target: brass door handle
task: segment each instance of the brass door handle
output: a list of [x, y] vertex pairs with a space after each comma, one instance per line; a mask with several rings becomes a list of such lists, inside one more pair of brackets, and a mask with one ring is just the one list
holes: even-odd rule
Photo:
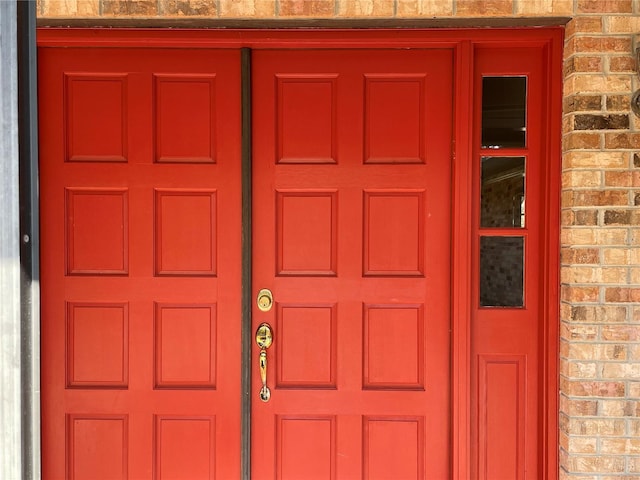
[[264, 402], [268, 402], [270, 398], [271, 394], [269, 387], [267, 385], [267, 354], [266, 350], [271, 346], [273, 339], [272, 331], [270, 325], [266, 323], [262, 323], [257, 329], [255, 337], [257, 345], [260, 349], [259, 360], [259, 367], [262, 386], [259, 393], [260, 399]]

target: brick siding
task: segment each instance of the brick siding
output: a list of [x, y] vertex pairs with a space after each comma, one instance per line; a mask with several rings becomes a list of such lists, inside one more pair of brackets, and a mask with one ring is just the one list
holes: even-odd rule
[[630, 96], [640, 85], [634, 71], [635, 34], [640, 32], [640, 0], [204, 0], [38, 0], [39, 18], [231, 18], [467, 18], [498, 17], [506, 18], [562, 16], [572, 17], [567, 25], [564, 58], [563, 145], [561, 257], [560, 438], [560, 478], [567, 480], [618, 480], [640, 478], [640, 208], [640, 120], [630, 112]]

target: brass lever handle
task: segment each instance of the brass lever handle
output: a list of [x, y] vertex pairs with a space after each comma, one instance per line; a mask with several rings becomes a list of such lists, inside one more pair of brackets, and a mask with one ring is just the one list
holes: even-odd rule
[[267, 385], [267, 354], [266, 350], [271, 346], [273, 339], [272, 331], [270, 325], [266, 323], [262, 323], [258, 328], [255, 336], [257, 345], [261, 350], [259, 356], [259, 363], [260, 375], [262, 386], [259, 393], [260, 399], [264, 402], [268, 402], [270, 398], [271, 394], [269, 387]]
[[269, 401], [270, 397], [270, 390], [267, 384], [267, 355], [266, 350], [262, 349], [260, 353], [259, 360], [260, 374], [262, 383], [262, 387], [259, 394], [262, 401], [265, 402]]

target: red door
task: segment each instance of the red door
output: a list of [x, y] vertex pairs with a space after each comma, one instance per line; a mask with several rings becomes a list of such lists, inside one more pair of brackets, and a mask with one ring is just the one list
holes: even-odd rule
[[[164, 48], [176, 32], [156, 32], [148, 38], [154, 48], [137, 48], [135, 31], [111, 39], [108, 33], [69, 33], [76, 45], [89, 38], [98, 48], [42, 46], [39, 53], [42, 323], [42, 462], [44, 479], [235, 479], [241, 476], [243, 400], [251, 394], [251, 477], [257, 479], [371, 478], [440, 480], [452, 478], [452, 450], [469, 461], [474, 479], [538, 478], [544, 465], [541, 450], [546, 400], [547, 342], [556, 332], [550, 319], [543, 319], [543, 259], [549, 257], [543, 217], [548, 180], [545, 131], [547, 88], [545, 47], [506, 49], [497, 42], [474, 48], [474, 77], [453, 73], [454, 60], [461, 66], [467, 48], [338, 49], [255, 49], [252, 54], [252, 192], [252, 225], [242, 225], [241, 78], [240, 44], [266, 46], [246, 32], [230, 32], [226, 50], [207, 37], [192, 48]], [[514, 77], [526, 93], [525, 144], [505, 146], [481, 142], [484, 78]], [[504, 252], [503, 244], [515, 248], [520, 265], [519, 305], [485, 301], [482, 291]], [[248, 371], [243, 371], [242, 293], [250, 290], [255, 301], [263, 289], [273, 300], [253, 304], [251, 332], [267, 322], [274, 337], [263, 357], [254, 342]], [[518, 183], [522, 194], [509, 200], [512, 225], [484, 223], [485, 201], [500, 178]], [[456, 128], [459, 149], [456, 173], [456, 238], [468, 238], [473, 249], [451, 252], [453, 85], [464, 101], [455, 104], [459, 122], [469, 121], [475, 128]], [[451, 339], [452, 315], [470, 334], [456, 332], [457, 361], [453, 377]], [[464, 423], [467, 406], [471, 425], [454, 446], [452, 420]], [[243, 284], [242, 269], [250, 254], [253, 267], [251, 285]], [[475, 184], [468, 193], [459, 187], [472, 170]], [[243, 236], [252, 233], [252, 252], [242, 252]], [[456, 275], [452, 293], [452, 262], [471, 275]], [[452, 389], [452, 378], [459, 378], [467, 397]], [[251, 392], [243, 392], [241, 380], [251, 374]], [[266, 402], [260, 399], [263, 378], [271, 396]], [[492, 119], [501, 124], [503, 109], [497, 108]]]
[[43, 479], [170, 479], [238, 478], [240, 461], [240, 237], [240, 52], [225, 50], [41, 48], [39, 53], [41, 122], [42, 312], [42, 405]]
[[272, 394], [268, 403], [259, 400], [258, 347], [254, 347], [252, 479], [311, 479], [330, 478], [445, 479], [450, 477], [450, 351], [450, 199], [452, 95], [452, 50], [364, 50], [356, 51], [256, 51], [253, 56], [254, 145], [253, 184], [253, 290], [270, 289], [274, 306], [266, 312], [254, 307], [254, 329], [266, 321], [273, 329], [273, 345], [267, 349], [267, 384]]

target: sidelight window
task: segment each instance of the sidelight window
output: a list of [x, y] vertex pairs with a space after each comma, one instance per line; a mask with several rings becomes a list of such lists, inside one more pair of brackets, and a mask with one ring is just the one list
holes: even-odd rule
[[527, 117], [527, 78], [523, 76], [487, 76], [482, 79], [481, 149], [480, 166], [480, 238], [479, 243], [480, 307], [524, 307], [524, 265], [526, 237], [524, 233], [526, 213]]

